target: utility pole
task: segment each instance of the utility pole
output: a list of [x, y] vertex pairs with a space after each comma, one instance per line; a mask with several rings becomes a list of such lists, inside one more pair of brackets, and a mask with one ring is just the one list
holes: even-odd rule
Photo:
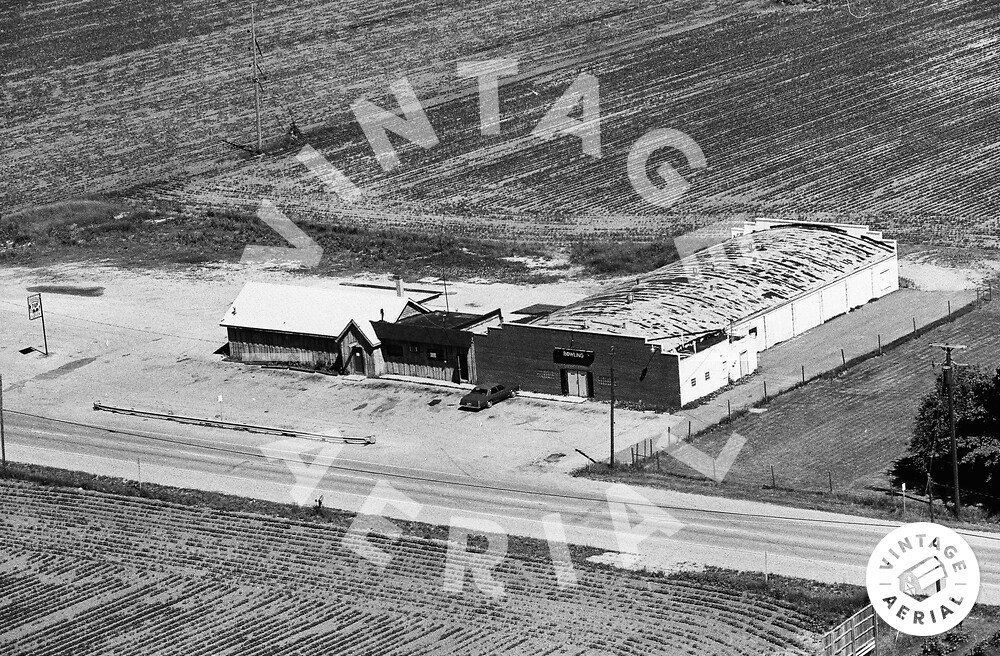
[[7, 468], [6, 459], [4, 426], [3, 403], [3, 385], [2, 374], [0, 374], [0, 457], [2, 457], [2, 464], [5, 474]]
[[615, 423], [614, 419], [615, 399], [614, 355], [616, 350], [612, 344], [610, 355], [610, 376], [611, 398], [610, 421], [610, 456], [609, 465], [612, 470], [614, 467], [615, 454], [614, 439], [614, 431]]
[[[927, 489], [929, 505], [930, 522], [934, 524], [934, 514], [933, 503], [934, 499], [933, 492], [933, 484], [932, 477], [930, 471], [928, 471], [927, 478]], [[933, 461], [933, 451], [932, 455], [931, 464]]]
[[954, 505], [954, 513], [957, 519], [961, 513], [956, 434], [954, 399], [954, 364], [952, 358], [952, 351], [966, 349], [965, 345], [955, 345], [943, 343], [936, 343], [931, 345], [944, 349], [946, 353], [946, 360], [942, 368], [944, 373], [944, 382], [947, 389], [948, 399], [950, 441], [952, 465]]
[[258, 46], [256, 38], [254, 3], [251, 1], [251, 28], [252, 74], [251, 78], [254, 91], [255, 108], [257, 141], [257, 154], [261, 154], [263, 149], [260, 102], [260, 89], [258, 55]]

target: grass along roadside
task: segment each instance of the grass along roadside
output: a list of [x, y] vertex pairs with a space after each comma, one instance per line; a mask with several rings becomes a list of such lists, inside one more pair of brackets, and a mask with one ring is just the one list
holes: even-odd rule
[[[719, 484], [694, 472], [686, 473], [679, 471], [685, 466], [678, 464], [674, 472], [657, 471], [656, 458], [635, 465], [618, 463], [612, 473], [606, 463], [589, 464], [575, 471], [573, 475], [598, 480], [665, 489], [704, 495], [756, 501], [799, 508], [849, 514], [883, 520], [902, 522], [930, 521], [930, 513], [926, 497], [915, 496], [908, 490], [905, 512], [900, 491], [878, 490], [824, 492], [789, 487], [764, 485], [756, 486], [733, 483], [725, 480]], [[964, 506], [962, 521], [954, 519], [950, 507], [935, 499], [934, 510], [935, 522], [954, 528], [1000, 532], [1000, 521], [977, 508]], [[660, 456], [661, 468], [671, 457], [666, 455]]]

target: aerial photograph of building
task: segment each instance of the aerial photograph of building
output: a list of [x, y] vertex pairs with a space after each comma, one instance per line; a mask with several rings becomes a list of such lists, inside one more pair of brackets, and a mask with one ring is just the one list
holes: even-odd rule
[[681, 0], [402, 2], [80, 0], [72, 3], [21, 0], [0, 15], [0, 374], [0, 655], [362, 655], [981, 656], [1000, 653], [1000, 311], [1000, 177], [997, 167], [1000, 42], [997, 6], [972, 0]]

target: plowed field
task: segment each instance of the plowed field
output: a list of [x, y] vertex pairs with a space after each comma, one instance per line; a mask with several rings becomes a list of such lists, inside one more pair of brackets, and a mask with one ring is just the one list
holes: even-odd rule
[[27, 483], [0, 484], [0, 649], [5, 654], [230, 654], [644, 654], [745, 656], [810, 654], [817, 642], [810, 619], [792, 606], [753, 594], [577, 565], [578, 586], [558, 588], [550, 564], [506, 558], [495, 570], [507, 593], [495, 601], [476, 591], [470, 577], [462, 594], [442, 590], [446, 547], [444, 543], [405, 538], [392, 546], [380, 543], [394, 558], [383, 574], [342, 546], [343, 528], [260, 516], [201, 509], [82, 491], [51, 491]]
[[[249, 144], [253, 122], [245, 4], [190, 0], [166, 5], [145, 0], [84, 0], [74, 3], [24, 2], [0, 20], [6, 68], [0, 74], [3, 106], [1, 175], [4, 212], [42, 202], [158, 181], [153, 187], [127, 193], [194, 204], [256, 207], [262, 197], [272, 198], [294, 218], [306, 215], [340, 221], [483, 234], [501, 238], [559, 241], [575, 236], [651, 239], [740, 213], [868, 222], [903, 239], [994, 246], [1000, 233], [995, 156], [1000, 130], [994, 114], [1000, 95], [995, 7], [975, 0], [866, 3], [864, 18], [855, 18], [842, 3], [786, 7], [762, 0], [705, 2], [692, 0], [545, 2], [506, 0], [340, 3], [306, 0], [262, 1], [259, 28], [267, 78], [264, 97], [266, 128], [275, 135], [290, 112], [307, 131], [309, 141], [369, 193], [365, 200], [346, 208], [289, 155], [257, 161], [242, 161], [220, 138]], [[707, 156], [708, 168], [693, 174], [678, 154], [671, 162], [693, 182], [690, 191], [668, 211], [649, 204], [632, 191], [624, 166], [629, 146], [653, 128], [674, 128], [693, 136]], [[424, 105], [440, 143], [429, 151], [407, 144], [395, 171], [382, 172], [348, 106], [361, 96], [394, 110], [388, 85], [406, 75]], [[582, 156], [579, 138], [564, 136], [545, 143], [529, 133], [578, 73], [594, 74], [600, 82], [603, 158]], [[475, 81], [456, 77], [457, 61], [501, 56], [519, 59], [521, 73], [501, 86], [502, 135], [480, 136]]]

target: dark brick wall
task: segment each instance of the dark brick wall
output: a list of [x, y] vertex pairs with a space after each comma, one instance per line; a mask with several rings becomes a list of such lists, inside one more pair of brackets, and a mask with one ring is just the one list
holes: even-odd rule
[[[475, 335], [478, 384], [497, 383], [532, 391], [554, 394], [563, 393], [560, 369], [591, 371], [593, 398], [609, 401], [611, 389], [608, 383], [611, 345], [615, 345], [615, 393], [619, 401], [641, 402], [647, 406], [666, 409], [680, 407], [680, 396], [677, 358], [671, 355], [654, 354], [642, 338], [548, 329], [518, 324], [506, 324], [501, 328], [490, 328], [487, 335]], [[553, 355], [555, 348], [569, 348], [594, 351], [594, 361], [589, 367], [554, 363]], [[647, 375], [640, 381], [642, 368], [648, 368]], [[547, 378], [538, 372], [551, 372]]]

